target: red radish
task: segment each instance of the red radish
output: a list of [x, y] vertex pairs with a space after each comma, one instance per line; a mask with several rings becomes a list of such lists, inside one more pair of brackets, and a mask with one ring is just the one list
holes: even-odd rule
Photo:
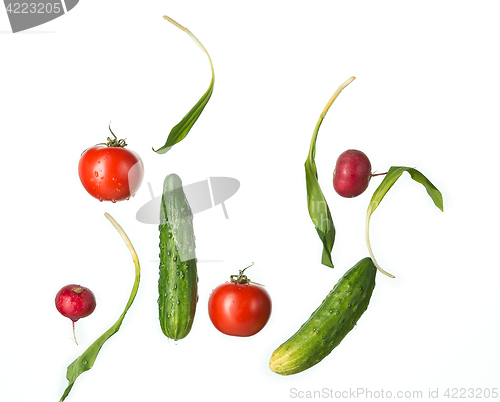
[[379, 174], [372, 174], [371, 169], [371, 164], [367, 156], [359, 150], [349, 149], [341, 154], [337, 160], [335, 169], [333, 175], [333, 186], [336, 192], [343, 197], [352, 198], [362, 194], [367, 188], [372, 176], [381, 175]]
[[75, 322], [82, 318], [89, 316], [94, 310], [96, 306], [96, 300], [92, 291], [85, 287], [75, 284], [71, 284], [63, 287], [57, 294], [55, 300], [55, 304], [58, 311], [64, 316], [72, 320], [75, 343], [77, 343], [75, 333]]

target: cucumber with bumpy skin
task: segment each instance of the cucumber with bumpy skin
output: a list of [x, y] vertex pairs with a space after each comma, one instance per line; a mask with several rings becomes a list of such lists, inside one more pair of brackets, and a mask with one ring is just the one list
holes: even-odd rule
[[182, 187], [182, 182], [178, 175], [170, 174], [165, 178], [160, 213], [160, 254], [159, 296], [158, 300], [160, 325], [163, 332], [167, 337], [176, 340], [184, 338], [189, 334], [193, 323], [198, 298], [197, 289], [198, 278], [197, 273], [197, 261], [195, 255], [195, 241], [192, 212]]
[[315, 365], [325, 358], [344, 338], [354, 327], [368, 306], [375, 284], [376, 268], [371, 259], [367, 257], [361, 260], [340, 279], [321, 304], [295, 334], [273, 352], [269, 364], [272, 371], [282, 375], [289, 375], [301, 372]]

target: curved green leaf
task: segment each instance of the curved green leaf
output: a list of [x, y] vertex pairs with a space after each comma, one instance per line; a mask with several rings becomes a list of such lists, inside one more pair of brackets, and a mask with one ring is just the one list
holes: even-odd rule
[[393, 166], [389, 170], [380, 184], [374, 193], [369, 204], [366, 217], [365, 234], [367, 244], [370, 255], [375, 265], [381, 272], [390, 277], [394, 278], [394, 275], [388, 273], [381, 268], [376, 261], [373, 255], [369, 239], [369, 228], [370, 218], [372, 214], [378, 206], [386, 194], [398, 179], [405, 171], [409, 173], [412, 179], [423, 185], [436, 206], [442, 211], [444, 210], [443, 205], [443, 200], [442, 195], [438, 189], [420, 172], [413, 168], [397, 166]]
[[62, 396], [60, 402], [64, 401], [70, 392], [78, 376], [84, 372], [91, 369], [103, 344], [114, 334], [118, 331], [126, 314], [133, 302], [138, 290], [140, 279], [140, 267], [137, 255], [129, 239], [123, 230], [109, 214], [105, 213], [105, 215], [108, 219], [118, 231], [124, 240], [131, 253], [135, 266], [135, 279], [132, 290], [124, 311], [114, 325], [111, 327], [102, 335], [80, 356], [68, 366], [66, 377], [68, 379], [69, 383]]
[[153, 150], [159, 154], [163, 154], [169, 151], [173, 145], [177, 144], [185, 138], [203, 111], [209, 100], [213, 92], [215, 78], [213, 65], [210, 56], [199, 40], [186, 28], [182, 26], [172, 19], [165, 15], [164, 18], [188, 34], [202, 50], [203, 52], [207, 54], [210, 64], [212, 73], [212, 78], [208, 89], [192, 109], [184, 117], [178, 124], [174, 126], [170, 132], [166, 142], [162, 147]]
[[322, 259], [322, 264], [333, 268], [334, 266], [332, 261], [331, 254], [335, 238], [335, 228], [328, 205], [319, 184], [315, 161], [316, 141], [320, 126], [330, 107], [343, 89], [353, 81], [356, 77], [351, 77], [340, 86], [331, 97], [321, 114], [313, 133], [308, 156], [305, 162], [305, 172], [306, 178], [307, 198], [309, 214], [315, 226], [317, 233], [323, 244]]
[[380, 184], [374, 193], [371, 199], [368, 211], [370, 215], [378, 206], [385, 195], [397, 180], [405, 171], [409, 173], [412, 179], [422, 184], [433, 201], [436, 206], [443, 212], [443, 200], [442, 195], [438, 189], [420, 172], [416, 169], [407, 167], [393, 166], [389, 170]]

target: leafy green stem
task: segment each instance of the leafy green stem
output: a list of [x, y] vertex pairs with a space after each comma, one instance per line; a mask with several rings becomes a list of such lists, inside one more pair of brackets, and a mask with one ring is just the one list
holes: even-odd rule
[[209, 60], [212, 74], [212, 78], [208, 89], [207, 90], [196, 104], [184, 117], [179, 123], [172, 128], [165, 144], [161, 147], [157, 149], [152, 149], [159, 154], [163, 154], [167, 152], [176, 144], [183, 140], [187, 135], [201, 114], [210, 99], [213, 92], [215, 77], [213, 64], [209, 54], [205, 48], [192, 32], [168, 16], [162, 17], [189, 35], [193, 40], [207, 56]]
[[393, 166], [388, 171], [383, 180], [375, 191], [368, 206], [365, 224], [365, 236], [368, 249], [371, 258], [374, 264], [380, 272], [394, 279], [395, 276], [383, 270], [375, 260], [371, 246], [369, 236], [369, 228], [371, 215], [379, 205], [383, 198], [393, 185], [404, 172], [408, 172], [413, 180], [423, 185], [436, 206], [443, 212], [443, 200], [442, 195], [438, 189], [421, 173], [417, 170], [413, 168], [398, 166]]
[[[371, 246], [369, 236], [369, 228], [371, 212], [369, 213], [368, 213], [366, 217], [365, 228], [365, 235], [368, 251], [373, 263], [378, 270], [382, 273], [391, 278], [395, 278], [395, 276], [389, 273], [380, 267], [375, 258]], [[370, 205], [368, 209], [370, 210]]]
[[309, 158], [314, 160], [315, 156], [316, 142], [319, 129], [327, 113], [334, 102], [344, 88], [348, 86], [351, 82], [355, 80], [355, 76], [351, 77], [338, 87], [327, 103], [323, 111], [322, 112], [314, 130], [313, 135], [310, 146], [309, 153]]
[[140, 279], [140, 266], [138, 257], [133, 246], [125, 232], [109, 213], [105, 213], [106, 218], [110, 221], [117, 230], [125, 242], [132, 256], [135, 267], [135, 279], [132, 290], [124, 311], [114, 325], [112, 326], [91, 345], [89, 347], [85, 352], [68, 366], [66, 377], [69, 383], [62, 396], [60, 402], [64, 401], [70, 392], [78, 376], [84, 372], [91, 369], [95, 361], [100, 350], [106, 341], [114, 334], [118, 331], [126, 314], [134, 300], [138, 290]]
[[165, 15], [162, 17], [177, 27], [188, 34], [207, 56], [209, 60], [211, 66], [212, 74], [214, 72], [212, 61], [208, 52], [204, 46], [202, 44], [191, 31], [177, 22], [171, 18]]
[[335, 238], [335, 229], [329, 208], [320, 187], [317, 172], [315, 161], [316, 141], [320, 127], [329, 109], [342, 90], [356, 78], [352, 77], [347, 80], [337, 89], [329, 100], [321, 114], [314, 130], [307, 158], [305, 164], [305, 168], [308, 208], [310, 217], [314, 224], [318, 235], [323, 243], [322, 264], [334, 268], [331, 256], [331, 252]]

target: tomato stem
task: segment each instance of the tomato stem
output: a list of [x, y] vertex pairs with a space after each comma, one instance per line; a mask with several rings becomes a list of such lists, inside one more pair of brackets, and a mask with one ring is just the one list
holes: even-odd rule
[[117, 137], [111, 129], [110, 124], [111, 126], [111, 121], [109, 125], [109, 130], [113, 136], [114, 138], [107, 137], [107, 143], [100, 143], [95, 145], [105, 145], [109, 147], [123, 147], [127, 146], [125, 139], [118, 139]]
[[265, 286], [264, 285], [251, 281], [247, 276], [243, 274], [244, 271], [254, 265], [254, 263], [251, 264], [251, 265], [247, 267], [242, 270], [239, 270], [239, 274], [237, 275], [231, 275], [230, 278], [231, 282], [241, 284], [247, 284], [251, 283], [256, 284], [261, 286]]
[[[114, 138], [107, 137], [107, 142], [105, 143], [99, 143], [95, 145], [104, 145], [110, 147], [119, 147], [123, 148], [127, 146], [128, 145], [125, 140], [126, 139], [118, 139], [114, 133], [111, 129], [110, 124], [111, 126], [111, 122], [110, 121], [109, 128], [109, 129]], [[90, 148], [86, 148], [81, 154], [82, 155]]]

